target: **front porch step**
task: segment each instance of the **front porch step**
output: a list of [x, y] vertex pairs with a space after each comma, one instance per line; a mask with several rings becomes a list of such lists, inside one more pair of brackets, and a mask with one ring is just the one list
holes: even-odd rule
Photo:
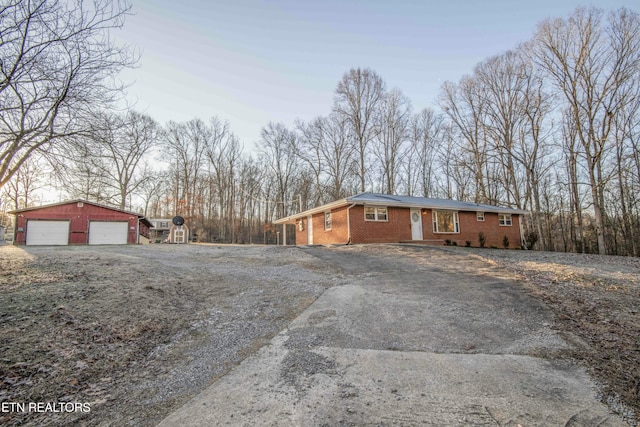
[[427, 239], [425, 240], [404, 240], [399, 242], [401, 243], [420, 244], [425, 245], [429, 245], [440, 246], [445, 245], [445, 241], [441, 239]]

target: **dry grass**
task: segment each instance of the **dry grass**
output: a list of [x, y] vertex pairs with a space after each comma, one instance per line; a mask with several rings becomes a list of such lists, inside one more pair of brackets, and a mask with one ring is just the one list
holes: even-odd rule
[[[187, 374], [204, 378], [190, 378], [185, 391], [176, 394], [168, 373], [187, 365], [195, 357], [207, 357], [215, 366], [216, 372], [223, 372], [261, 346], [318, 296], [299, 286], [295, 289], [283, 287], [279, 281], [269, 279], [265, 273], [278, 262], [276, 255], [259, 248], [178, 247], [167, 245], [153, 245], [156, 247], [105, 247], [23, 248], [0, 245], [0, 402], [87, 402], [91, 404], [91, 413], [50, 414], [30, 413], [0, 413], [0, 425], [91, 425], [110, 424], [153, 425], [209, 383], [207, 372], [195, 371]], [[228, 314], [261, 326], [241, 331], [229, 330], [235, 326], [231, 322], [215, 330], [231, 346], [238, 333], [244, 334], [235, 353], [194, 356], [193, 347], [207, 351], [206, 344], [213, 339], [209, 330], [211, 311]], [[246, 275], [262, 278], [258, 280], [246, 279]]]
[[570, 355], [582, 361], [602, 386], [602, 399], [633, 424], [637, 422], [640, 411], [640, 260], [633, 258], [562, 253], [476, 250], [476, 254], [508, 270], [521, 279], [531, 294], [544, 300], [553, 311], [560, 329], [566, 333], [569, 340], [574, 338], [575, 350]]

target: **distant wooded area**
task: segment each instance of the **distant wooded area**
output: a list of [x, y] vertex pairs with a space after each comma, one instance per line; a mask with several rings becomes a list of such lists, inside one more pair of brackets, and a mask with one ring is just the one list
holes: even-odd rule
[[0, 118], [0, 184], [4, 210], [40, 204], [35, 195], [45, 187], [56, 187], [63, 198], [82, 198], [142, 212], [155, 219], [183, 215], [201, 241], [259, 243], [274, 241], [274, 219], [363, 191], [463, 200], [515, 207], [529, 211], [524, 224], [528, 246], [536, 249], [640, 256], [640, 16], [631, 10], [606, 11], [595, 8], [578, 8], [571, 16], [543, 21], [528, 42], [480, 62], [469, 76], [442, 85], [436, 108], [414, 111], [408, 97], [399, 88], [388, 88], [382, 76], [370, 68], [352, 68], [336, 85], [333, 105], [327, 105], [326, 115], [288, 126], [282, 123], [266, 123], [256, 150], [246, 151], [229, 124], [217, 118], [160, 124], [141, 112], [116, 110], [115, 103], [126, 87], [114, 78], [120, 69], [134, 65], [139, 57], [127, 47], [115, 45], [108, 31], [123, 25], [130, 6], [99, 0], [92, 3], [19, 0], [0, 8]]

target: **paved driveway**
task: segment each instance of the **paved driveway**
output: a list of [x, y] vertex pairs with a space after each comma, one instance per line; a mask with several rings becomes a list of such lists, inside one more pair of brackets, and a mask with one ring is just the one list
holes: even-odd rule
[[561, 356], [571, 345], [554, 331], [551, 316], [543, 304], [530, 297], [501, 271], [472, 256], [432, 248], [378, 245], [299, 249], [316, 257], [318, 267], [334, 285], [264, 347], [162, 422], [161, 426], [196, 425], [521, 425], [625, 425], [597, 400], [595, 386], [582, 368]]

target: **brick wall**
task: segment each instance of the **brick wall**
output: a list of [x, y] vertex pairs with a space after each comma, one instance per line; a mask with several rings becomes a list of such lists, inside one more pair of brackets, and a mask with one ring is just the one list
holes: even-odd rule
[[[479, 246], [479, 232], [483, 232], [486, 237], [485, 247], [495, 246], [502, 248], [505, 234], [509, 240], [510, 248], [520, 247], [519, 215], [512, 215], [512, 226], [500, 226], [498, 220], [498, 213], [485, 213], [485, 221], [477, 221], [477, 212], [458, 212], [460, 233], [433, 233], [432, 210], [428, 209], [422, 209], [423, 240], [450, 240], [460, 246], [465, 246], [467, 240], [471, 241], [471, 246]], [[357, 244], [366, 243], [395, 243], [412, 239], [410, 213], [410, 208], [388, 207], [388, 221], [366, 221], [364, 217], [364, 208], [361, 204], [349, 209], [349, 215], [351, 219], [351, 243]], [[347, 218], [348, 205], [344, 207], [332, 210], [332, 230], [324, 230], [324, 211], [313, 215], [313, 244], [344, 244], [348, 241]], [[303, 228], [302, 232], [296, 222], [296, 245], [307, 245], [308, 217], [302, 218]]]
[[[347, 210], [348, 206], [331, 210], [332, 218], [332, 225], [330, 230], [325, 230], [325, 212], [316, 213], [312, 217], [313, 239], [313, 244], [346, 244], [348, 239]], [[296, 223], [296, 245], [305, 245], [309, 244], [308, 239], [308, 217], [302, 217], [303, 230], [301, 230], [297, 221]]]
[[388, 219], [386, 222], [382, 221], [365, 221], [364, 212], [364, 208], [361, 204], [350, 209], [352, 243], [356, 244], [363, 243], [396, 243], [402, 240], [411, 240], [411, 234], [410, 210], [407, 208], [387, 207]]
[[477, 221], [477, 212], [466, 212], [462, 211], [458, 212], [460, 233], [433, 233], [433, 216], [431, 210], [427, 210], [423, 216], [423, 235], [425, 240], [433, 239], [450, 240], [460, 246], [465, 246], [467, 240], [471, 241], [471, 246], [479, 246], [479, 233], [483, 232], [486, 238], [485, 247], [496, 246], [502, 249], [504, 236], [506, 235], [509, 241], [509, 248], [516, 248], [521, 246], [519, 222], [519, 215], [512, 215], [512, 226], [500, 226], [497, 213], [484, 213], [485, 221]]
[[[308, 243], [308, 224], [307, 217], [305, 217], [298, 220], [295, 225], [296, 227], [296, 245], [307, 245]], [[303, 230], [300, 230], [299, 222], [302, 221], [303, 226]]]

